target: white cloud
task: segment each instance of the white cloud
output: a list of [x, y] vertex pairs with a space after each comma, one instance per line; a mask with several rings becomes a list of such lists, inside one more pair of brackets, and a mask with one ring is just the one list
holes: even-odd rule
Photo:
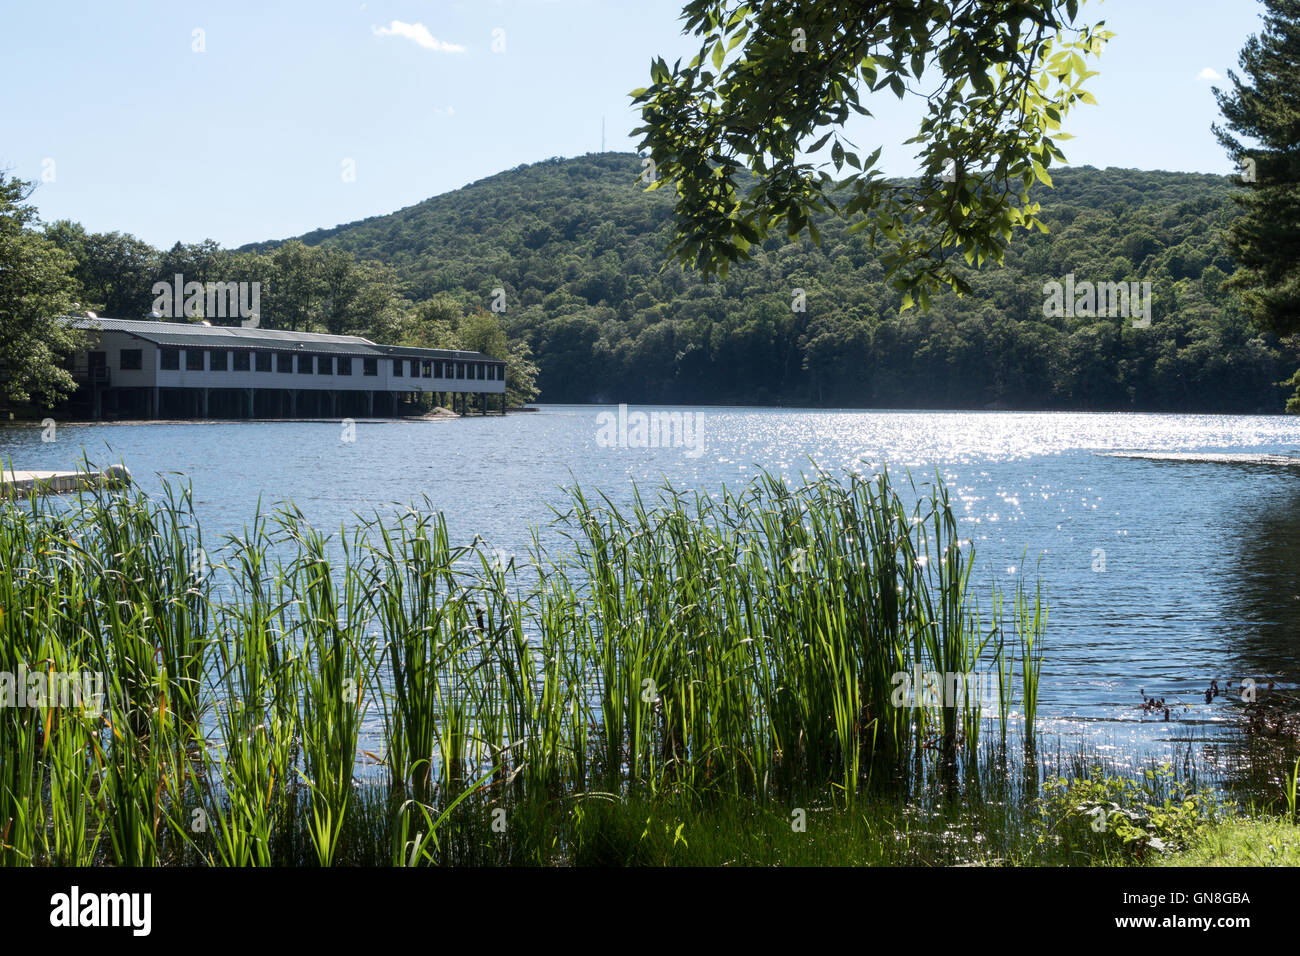
[[1198, 75], [1198, 79], [1209, 80], [1213, 81], [1221, 79], [1221, 77], [1213, 68], [1205, 67], [1200, 72]]
[[422, 23], [413, 24], [393, 19], [389, 27], [372, 27], [372, 32], [377, 36], [397, 36], [406, 38], [411, 40], [421, 47], [439, 52], [450, 53], [464, 53], [467, 49], [463, 46], [436, 39]]

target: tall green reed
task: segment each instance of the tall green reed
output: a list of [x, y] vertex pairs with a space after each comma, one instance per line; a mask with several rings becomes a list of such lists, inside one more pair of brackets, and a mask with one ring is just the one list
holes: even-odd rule
[[[391, 516], [375, 514], [335, 538], [320, 533], [289, 503], [206, 552], [188, 487], [148, 497], [137, 486], [0, 504], [0, 670], [34, 665], [104, 673], [104, 713], [0, 708], [0, 862], [253, 864], [336, 863], [358, 849], [349, 833], [379, 824], [396, 862], [433, 862], [445, 856], [433, 833], [458, 834], [467, 801], [545, 803], [584, 793], [724, 793], [761, 799], [822, 786], [851, 804], [875, 767], [921, 766], [933, 742], [946, 759], [974, 758], [983, 714], [964, 677], [989, 664], [992, 634], [1005, 635], [1001, 596], [993, 588], [984, 618], [970, 582], [973, 557], [941, 483], [899, 494], [888, 474], [816, 473], [796, 485], [766, 473], [747, 485], [706, 495], [663, 487], [651, 498], [635, 488], [627, 505], [576, 489], [552, 526], [564, 546], [548, 554], [535, 531], [530, 552], [504, 561], [481, 541], [455, 548], [442, 517], [426, 502]], [[1029, 736], [1036, 711], [1047, 605], [1018, 589], [1013, 610], [1016, 648], [1001, 638], [990, 658], [999, 676], [998, 716], [1005, 739], [1010, 679], [1018, 662]], [[959, 676], [962, 693], [931, 700], [919, 688], [899, 699], [899, 677], [930, 672]], [[362, 736], [371, 709], [381, 716], [377, 740]], [[358, 787], [387, 796], [357, 802]]]

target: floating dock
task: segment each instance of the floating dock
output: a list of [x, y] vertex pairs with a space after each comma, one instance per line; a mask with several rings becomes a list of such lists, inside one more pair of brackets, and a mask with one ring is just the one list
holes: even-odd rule
[[130, 484], [131, 474], [125, 466], [116, 465], [98, 472], [90, 471], [53, 471], [35, 470], [21, 471], [0, 469], [0, 497], [20, 496], [25, 497], [33, 492], [40, 494], [61, 494], [99, 487], [114, 487]]
[[1126, 458], [1170, 462], [1254, 465], [1259, 466], [1300, 468], [1300, 456], [1247, 453], [1215, 453], [1148, 451], [1124, 451], [1120, 452], [1098, 453], [1105, 457]]

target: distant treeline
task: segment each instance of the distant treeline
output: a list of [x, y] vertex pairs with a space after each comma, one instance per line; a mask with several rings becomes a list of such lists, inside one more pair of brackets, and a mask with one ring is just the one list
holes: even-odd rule
[[[1050, 234], [1017, 235], [1004, 266], [969, 271], [973, 296], [939, 295], [930, 311], [900, 310], [901, 295], [888, 285], [865, 236], [837, 219], [821, 223], [822, 245], [774, 238], [723, 281], [708, 282], [663, 261], [671, 212], [667, 191], [644, 192], [640, 161], [632, 154], [600, 154], [521, 167], [382, 217], [230, 252], [208, 243], [157, 253], [125, 236], [108, 253], [90, 249], [91, 239], [66, 222], [49, 227], [50, 235], [80, 258], [83, 283], [113, 316], [148, 312], [154, 279], [263, 280], [263, 326], [350, 332], [427, 345], [449, 343], [474, 316], [480, 332], [498, 324], [525, 362], [530, 350], [543, 400], [911, 407], [1007, 407], [1281, 412], [1288, 389], [1276, 385], [1300, 366], [1300, 349], [1254, 330], [1243, 316], [1236, 293], [1222, 287], [1234, 267], [1220, 236], [1236, 213], [1228, 176], [1086, 168], [1054, 170], [1055, 189], [1038, 188]], [[1077, 283], [1151, 283], [1151, 326], [1134, 329], [1134, 318], [1044, 314], [1045, 286], [1072, 276]]]

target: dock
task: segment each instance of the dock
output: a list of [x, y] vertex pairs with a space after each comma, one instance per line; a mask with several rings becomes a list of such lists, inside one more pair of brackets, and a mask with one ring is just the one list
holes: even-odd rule
[[0, 497], [20, 496], [25, 497], [33, 492], [40, 494], [62, 494], [99, 487], [114, 487], [130, 484], [131, 473], [125, 466], [115, 465], [98, 472], [90, 471], [0, 470]]
[[1098, 453], [1105, 457], [1136, 459], [1165, 462], [1174, 462], [1208, 464], [1231, 464], [1291, 468], [1300, 468], [1300, 456], [1251, 453], [1217, 453], [1154, 451], [1121, 451], [1117, 452]]

